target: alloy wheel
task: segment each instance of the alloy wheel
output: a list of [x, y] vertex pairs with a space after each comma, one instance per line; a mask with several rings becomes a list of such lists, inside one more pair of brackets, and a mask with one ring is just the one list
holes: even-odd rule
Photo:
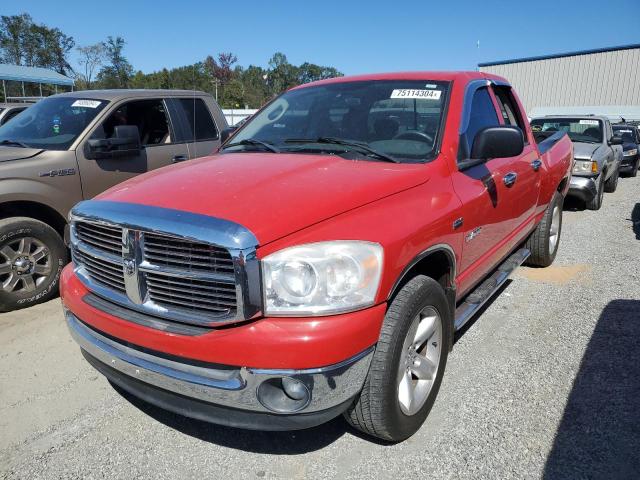
[[438, 371], [442, 348], [442, 321], [436, 309], [431, 306], [427, 306], [413, 319], [403, 346], [398, 372], [398, 381], [397, 397], [402, 412], [407, 415], [413, 415], [419, 411], [425, 403], [431, 391]]
[[0, 290], [9, 293], [26, 293], [33, 292], [44, 282], [52, 270], [51, 253], [44, 243], [33, 237], [22, 237], [11, 241], [0, 248]]
[[555, 250], [558, 241], [560, 230], [560, 225], [561, 217], [559, 205], [555, 205], [552, 214], [552, 219], [550, 228], [549, 239], [549, 253], [552, 254]]

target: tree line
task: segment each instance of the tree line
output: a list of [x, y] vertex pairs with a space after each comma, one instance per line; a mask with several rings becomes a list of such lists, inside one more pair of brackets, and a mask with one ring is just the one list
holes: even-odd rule
[[[128, 88], [157, 88], [199, 90], [210, 93], [216, 97], [223, 108], [258, 108], [276, 95], [289, 88], [303, 83], [343, 75], [337, 69], [306, 62], [300, 65], [291, 64], [284, 53], [276, 52], [268, 62], [268, 68], [252, 65], [245, 67], [238, 64], [238, 57], [230, 52], [217, 53], [193, 64], [147, 73], [135, 69], [125, 55], [126, 40], [121, 36], [109, 37], [104, 41], [91, 45], [76, 45], [75, 40], [58, 29], [35, 23], [30, 15], [26, 14], [0, 17], [0, 61], [4, 63], [47, 68], [75, 79], [76, 89]], [[69, 60], [74, 50], [77, 56], [76, 65], [72, 66]], [[36, 87], [30, 85], [31, 92]]]

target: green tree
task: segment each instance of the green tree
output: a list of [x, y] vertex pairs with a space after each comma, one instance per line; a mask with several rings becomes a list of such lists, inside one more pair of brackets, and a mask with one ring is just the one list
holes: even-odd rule
[[65, 75], [74, 72], [68, 61], [68, 54], [75, 44], [73, 38], [65, 34], [57, 28], [50, 28], [43, 24], [35, 24], [29, 14], [0, 17], [0, 56], [4, 62], [20, 65], [49, 68]]
[[121, 36], [115, 37], [109, 36], [106, 42], [103, 42], [107, 63], [100, 71], [97, 78], [99, 84], [104, 88], [128, 88], [133, 72], [132, 66], [124, 55], [123, 51], [126, 44], [125, 40]]
[[79, 55], [79, 61], [80, 71], [76, 71], [76, 77], [79, 83], [78, 88], [90, 89], [92, 87], [92, 83], [96, 70], [102, 66], [106, 59], [106, 51], [103, 43], [99, 43], [95, 44], [76, 48]]

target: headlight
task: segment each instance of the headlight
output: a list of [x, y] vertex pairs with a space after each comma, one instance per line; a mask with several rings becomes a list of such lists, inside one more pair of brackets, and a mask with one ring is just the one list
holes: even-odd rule
[[635, 156], [638, 152], [638, 150], [636, 149], [633, 149], [625, 151], [623, 153], [624, 156]]
[[598, 173], [598, 167], [597, 163], [590, 160], [580, 160], [576, 159], [573, 169], [573, 173], [587, 173], [589, 174], [594, 173]]
[[379, 244], [365, 241], [330, 241], [309, 244], [288, 248], [272, 254], [262, 259], [263, 287], [265, 298], [265, 315], [327, 315], [356, 310], [373, 304], [378, 288], [382, 271], [383, 249]]

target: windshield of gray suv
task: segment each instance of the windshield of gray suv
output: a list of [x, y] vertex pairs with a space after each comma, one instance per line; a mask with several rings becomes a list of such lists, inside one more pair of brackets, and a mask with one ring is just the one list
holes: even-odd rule
[[11, 121], [0, 127], [0, 145], [20, 146], [52, 150], [67, 150], [69, 147], [101, 110], [109, 103], [103, 100], [77, 98], [64, 96], [45, 98], [19, 114]]
[[243, 127], [223, 148], [223, 152], [260, 151], [287, 153], [323, 153], [339, 155], [345, 158], [400, 162], [422, 162], [434, 157], [443, 125], [443, 118], [448, 94], [449, 82], [422, 80], [379, 80], [330, 83], [290, 90], [274, 100], [247, 122]]
[[552, 118], [532, 119], [531, 124], [532, 132], [548, 132], [561, 131], [566, 132], [570, 139], [575, 142], [592, 143], [601, 143], [603, 140], [603, 126], [601, 120], [585, 118]]

